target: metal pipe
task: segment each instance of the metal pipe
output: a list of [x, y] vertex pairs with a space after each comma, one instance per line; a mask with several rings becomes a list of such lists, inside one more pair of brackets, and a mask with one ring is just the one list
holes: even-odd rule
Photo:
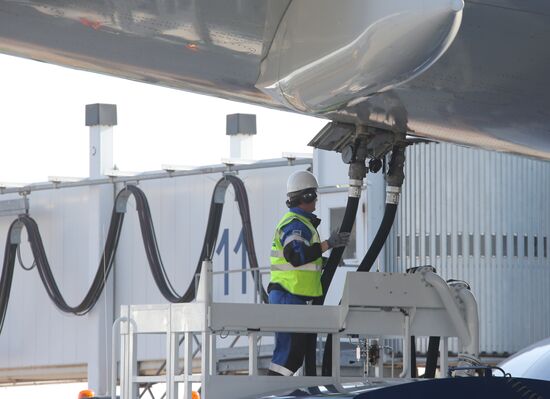
[[446, 309], [451, 321], [457, 332], [458, 336], [462, 342], [462, 345], [467, 346], [471, 344], [471, 338], [461, 311], [453, 296], [449, 287], [445, 280], [438, 275], [425, 269], [422, 273], [424, 281], [433, 286], [439, 295], [443, 304]]
[[[346, 184], [347, 185], [333, 186], [329, 186], [319, 187], [317, 191], [319, 194], [323, 194], [344, 193], [349, 193], [349, 189], [350, 185]], [[365, 191], [367, 189], [367, 185], [363, 184], [360, 188], [361, 191]]]
[[[382, 350], [385, 351], [385, 350], [389, 350], [391, 354], [391, 378], [394, 378], [394, 352], [393, 347], [389, 346], [382, 346]], [[383, 378], [383, 371], [381, 377]]]
[[394, 351], [392, 347], [391, 350], [391, 378], [394, 378]]
[[407, 377], [409, 373], [410, 363], [410, 341], [411, 343], [410, 334], [410, 316], [407, 314], [405, 314], [404, 319], [404, 328], [403, 351], [403, 368], [402, 373], [398, 376], [401, 378]]
[[[210, 273], [214, 276], [219, 275], [229, 274], [242, 273], [244, 269], [231, 269], [227, 270], [217, 271]], [[269, 267], [259, 267], [256, 269], [252, 271], [256, 274], [258, 273], [257, 271], [265, 270], [266, 271], [271, 270], [271, 268]], [[200, 273], [195, 274], [195, 275], [200, 277]]]
[[468, 354], [479, 358], [479, 317], [478, 313], [477, 302], [472, 292], [467, 287], [463, 287], [458, 290], [458, 297], [463, 301], [466, 321], [470, 336], [470, 340], [469, 344], [463, 346], [463, 351]]
[[116, 360], [116, 356], [115, 351], [118, 328], [121, 322], [127, 322], [129, 318], [123, 316], [116, 319], [113, 323], [112, 327], [111, 358], [111, 387], [109, 396], [113, 399], [116, 399], [116, 387], [117, 375]]
[[258, 274], [259, 272], [258, 270], [254, 270], [253, 272], [254, 282], [254, 288], [255, 286], [254, 293], [254, 303], [257, 304], [258, 302], [258, 293], [259, 283], [258, 285], [259, 278]]
[[[130, 324], [136, 332], [137, 330], [137, 325], [135, 320], [125, 316], [121, 316], [114, 321], [112, 327], [111, 366], [111, 391], [109, 396], [113, 399], [117, 399], [116, 394], [116, 383], [117, 379], [116, 366], [116, 355], [114, 350], [116, 346], [115, 342], [116, 338], [116, 332], [121, 322], [127, 322], [127, 335], [130, 335]], [[122, 390], [122, 384], [132, 384], [132, 375], [128, 375], [128, 370], [125, 371], [125, 373], [121, 373], [121, 379], [124, 375], [124, 377], [129, 379], [129, 381], [121, 381], [121, 392]], [[130, 347], [125, 349], [132, 350], [134, 349]], [[121, 357], [121, 363], [123, 360], [121, 355]], [[127, 365], [123, 366], [126, 369]], [[122, 363], [121, 366], [122, 369]]]
[[243, 165], [230, 165], [206, 167], [183, 171], [174, 171], [168, 170], [160, 172], [148, 172], [132, 176], [108, 177], [93, 179], [85, 179], [74, 182], [53, 182], [32, 184], [21, 187], [0, 187], [0, 195], [17, 193], [18, 194], [28, 194], [32, 192], [68, 188], [109, 184], [127, 183], [158, 179], [200, 175], [205, 174], [230, 172], [235, 171], [253, 170], [266, 168], [281, 167], [293, 165], [312, 165], [312, 159], [296, 159], [291, 162], [287, 160], [263, 161], [251, 164]]

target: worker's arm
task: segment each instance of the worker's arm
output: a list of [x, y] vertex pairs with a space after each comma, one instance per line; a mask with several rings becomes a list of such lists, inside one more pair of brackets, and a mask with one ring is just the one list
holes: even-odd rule
[[331, 248], [345, 246], [348, 242], [350, 237], [350, 233], [343, 233], [333, 232], [328, 240], [318, 243], [310, 244], [311, 236], [310, 230], [302, 223], [298, 221], [294, 221], [283, 227], [281, 241], [284, 246], [283, 254], [286, 260], [291, 264], [296, 267], [312, 262], [322, 256], [322, 253]]
[[312, 262], [322, 256], [321, 248], [321, 244], [317, 243], [310, 246], [308, 246], [302, 243], [298, 243], [295, 245], [289, 244], [285, 246], [283, 251], [285, 259], [291, 264], [296, 267]]
[[346, 232], [339, 233], [334, 231], [329, 238], [329, 239], [324, 241], [320, 244], [322, 253], [328, 250], [328, 249], [346, 246], [348, 244], [350, 237], [350, 233]]
[[291, 264], [296, 267], [312, 262], [322, 256], [322, 245], [318, 243], [310, 244], [311, 236], [311, 231], [302, 223], [296, 220], [283, 227], [281, 241], [284, 247], [283, 254], [286, 260]]

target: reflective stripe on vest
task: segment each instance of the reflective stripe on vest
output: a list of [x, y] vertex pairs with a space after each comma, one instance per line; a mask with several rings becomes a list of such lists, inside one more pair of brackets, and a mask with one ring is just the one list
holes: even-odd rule
[[[276, 283], [280, 285], [289, 292], [293, 294], [311, 297], [322, 296], [322, 287], [320, 282], [322, 266], [322, 258], [320, 257], [312, 262], [299, 266], [295, 267], [286, 260], [284, 256], [283, 249], [285, 245], [294, 240], [298, 240], [302, 241], [307, 245], [312, 245], [320, 242], [319, 234], [308, 218], [293, 212], [288, 212], [283, 217], [277, 226], [273, 240], [270, 259], [271, 263], [271, 282]], [[309, 242], [299, 235], [291, 235], [285, 239], [285, 244], [281, 243], [282, 232], [282, 228], [294, 220], [299, 220], [310, 230], [312, 237]]]
[[322, 269], [322, 267], [313, 263], [309, 263], [299, 266], [294, 266], [289, 263], [285, 263], [287, 264], [281, 264], [271, 265], [271, 270], [274, 271], [292, 271], [296, 270], [309, 271], [313, 271], [320, 272]]

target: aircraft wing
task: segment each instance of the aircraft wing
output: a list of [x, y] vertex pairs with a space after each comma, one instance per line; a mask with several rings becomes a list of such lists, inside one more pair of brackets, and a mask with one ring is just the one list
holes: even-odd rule
[[56, 64], [224, 98], [321, 116], [333, 120], [405, 132], [419, 136], [550, 160], [550, 2], [543, 0], [466, 0], [465, 5], [459, 0], [289, 0], [0, 0], [0, 52]]

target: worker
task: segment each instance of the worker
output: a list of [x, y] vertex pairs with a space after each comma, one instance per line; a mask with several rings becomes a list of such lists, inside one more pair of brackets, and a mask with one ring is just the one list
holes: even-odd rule
[[[281, 304], [304, 305], [312, 299], [323, 295], [321, 280], [321, 273], [323, 264], [322, 253], [332, 248], [345, 246], [349, 241], [350, 233], [343, 233], [333, 232], [328, 240], [321, 242], [317, 229], [321, 221], [314, 213], [316, 207], [318, 183], [314, 175], [306, 171], [298, 171], [289, 176], [287, 183], [287, 199], [286, 204], [289, 210], [282, 218], [276, 227], [271, 250], [271, 280], [268, 286], [269, 304]], [[275, 333], [275, 348], [268, 374], [275, 375], [291, 376], [300, 368], [304, 360], [307, 334], [293, 333]]]

